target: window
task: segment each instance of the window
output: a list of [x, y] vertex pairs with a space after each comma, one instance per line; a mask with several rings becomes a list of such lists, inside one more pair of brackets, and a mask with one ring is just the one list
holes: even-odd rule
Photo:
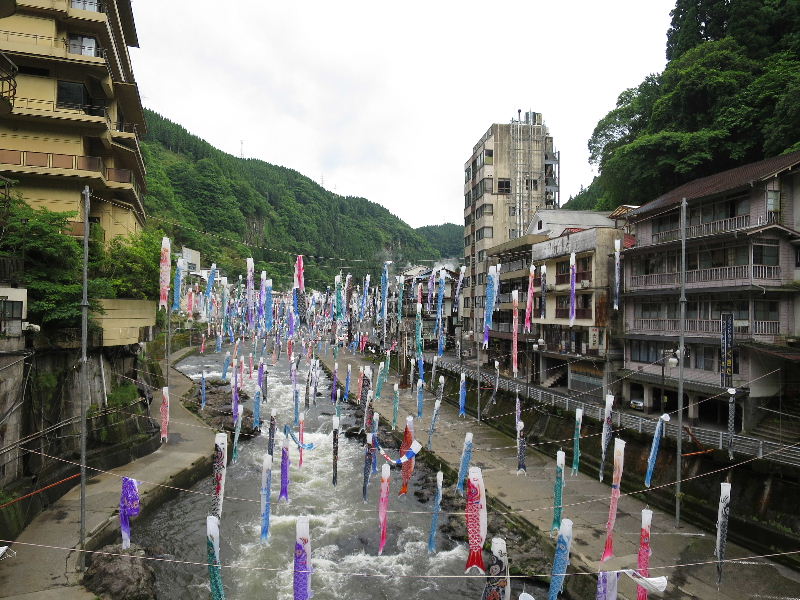
[[780, 213], [780, 190], [767, 190], [767, 197], [766, 202], [768, 217], [771, 213], [776, 215]]
[[795, 250], [795, 268], [800, 268], [800, 248], [799, 248]]
[[470, 308], [470, 303], [471, 299], [472, 298], [464, 296], [466, 297], [463, 297], [463, 307], [466, 308]]
[[477, 276], [477, 285], [485, 285], [486, 275], [485, 273], [478, 273]]
[[525, 183], [526, 192], [527, 191], [534, 191], [538, 190], [538, 180], [536, 179], [526, 178]]
[[749, 321], [749, 304], [747, 300], [733, 300], [731, 301], [724, 301], [712, 302], [710, 307], [711, 311], [710, 318], [713, 320], [720, 320], [722, 313], [732, 313], [735, 320], [742, 320]]
[[477, 260], [480, 264], [486, 260], [486, 250], [479, 250], [477, 254]]
[[556, 263], [556, 275], [562, 275], [569, 274], [569, 261], [563, 261]]
[[662, 303], [640, 303], [634, 305], [634, 314], [636, 318], [649, 319], [656, 319], [662, 317], [661, 309]]
[[592, 268], [592, 257], [590, 256], [578, 258], [576, 262], [576, 271], [579, 273], [584, 273], [591, 272]]
[[95, 38], [78, 34], [70, 34], [68, 38], [68, 52], [72, 54], [79, 54], [79, 55], [96, 57], [103, 56]]
[[675, 213], [653, 220], [652, 232], [657, 233], [676, 230], [679, 228], [679, 215]]
[[466, 228], [468, 226], [472, 223], [473, 219], [471, 214], [469, 215], [467, 215], [464, 219], [464, 224]]
[[493, 238], [493, 227], [482, 227], [476, 231], [475, 237], [476, 241], [481, 240], [485, 238]]
[[497, 194], [511, 194], [511, 179], [497, 179]]
[[715, 371], [717, 368], [717, 363], [720, 351], [720, 348], [716, 346], [702, 346], [697, 348], [696, 357], [695, 368], [708, 371]]
[[484, 152], [484, 164], [489, 165], [493, 164], [493, 150], [491, 149], [486, 149]]
[[77, 110], [81, 110], [88, 114], [96, 116], [105, 116], [105, 109], [102, 101], [95, 101], [90, 97], [87, 89], [83, 83], [59, 80], [57, 83], [57, 107]]
[[509, 239], [514, 239], [518, 237], [518, 233], [517, 229], [509, 229]]
[[464, 239], [464, 243], [465, 247], [468, 247], [471, 243], [471, 235], [467, 235]]
[[493, 215], [493, 205], [490, 203], [485, 203], [477, 208], [475, 215], [476, 220], [481, 218], [484, 216]]
[[758, 265], [777, 266], [779, 263], [779, 257], [778, 252], [779, 248], [777, 240], [766, 240], [753, 244], [753, 264]]
[[98, 0], [71, 0], [71, 7], [83, 10], [95, 12], [105, 12], [102, 3]]
[[472, 178], [472, 174], [471, 167], [468, 166], [465, 170], [465, 182], [468, 182]]
[[466, 192], [464, 198], [465, 196], [465, 208], [467, 208], [471, 205], [472, 201], [472, 199], [471, 192]]
[[543, 226], [543, 224], [542, 220], [539, 220], [537, 223], [537, 230], [542, 230]]
[[754, 319], [757, 321], [779, 321], [779, 309], [777, 301], [754, 301]]
[[569, 309], [570, 303], [569, 296], [556, 296], [556, 308], [561, 309]]

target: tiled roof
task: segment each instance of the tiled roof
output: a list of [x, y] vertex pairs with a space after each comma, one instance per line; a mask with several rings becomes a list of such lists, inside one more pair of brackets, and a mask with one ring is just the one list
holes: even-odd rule
[[726, 192], [749, 185], [753, 182], [761, 181], [772, 177], [785, 170], [790, 169], [800, 164], [800, 151], [774, 157], [748, 164], [688, 182], [668, 192], [630, 212], [629, 215], [634, 218], [638, 216], [679, 204], [682, 198], [692, 199], [705, 197]]

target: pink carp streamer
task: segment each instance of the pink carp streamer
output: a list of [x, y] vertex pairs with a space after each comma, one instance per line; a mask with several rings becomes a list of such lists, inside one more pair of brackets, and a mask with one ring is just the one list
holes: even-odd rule
[[[640, 536], [640, 543], [637, 564], [639, 574], [645, 577], [649, 577], [649, 563], [651, 552], [650, 541], [651, 533], [652, 511], [648, 509], [642, 509], [642, 522]], [[648, 600], [648, 590], [640, 584], [637, 588], [637, 600]]]
[[163, 237], [162, 242], [160, 258], [160, 275], [159, 279], [160, 287], [159, 310], [164, 307], [165, 311], [168, 307], [168, 298], [170, 286], [171, 262], [171, 243], [169, 237]]
[[614, 555], [613, 548], [613, 531], [616, 519], [618, 503], [620, 496], [620, 484], [623, 471], [625, 441], [616, 437], [614, 447], [614, 461], [610, 503], [608, 520], [606, 526], [607, 534], [604, 551], [600, 562], [604, 562]]
[[378, 508], [378, 517], [380, 529], [380, 541], [378, 554], [381, 555], [385, 546], [387, 535], [388, 513], [390, 482], [390, 475], [391, 469], [390, 465], [386, 463], [382, 465], [380, 487], [380, 492]]
[[524, 327], [524, 333], [531, 333], [532, 315], [534, 293], [535, 265], [531, 264], [529, 271], [528, 287], [526, 305]]
[[169, 393], [169, 387], [162, 387], [162, 401], [160, 409], [161, 421], [161, 434], [160, 434], [162, 443], [166, 443], [168, 439], [168, 429], [170, 416]]

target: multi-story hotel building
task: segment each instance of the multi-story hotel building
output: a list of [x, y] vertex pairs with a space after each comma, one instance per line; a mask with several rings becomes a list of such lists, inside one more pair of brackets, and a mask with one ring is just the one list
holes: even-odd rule
[[[107, 239], [137, 232], [144, 224], [143, 194], [145, 190], [145, 168], [137, 137], [145, 126], [142, 106], [127, 47], [139, 45], [130, 0], [17, 0], [15, 13], [0, 19], [0, 49], [9, 60], [4, 69], [14, 73], [15, 92], [0, 112], [0, 174], [18, 182], [15, 188], [30, 205], [61, 212], [73, 212], [71, 234], [80, 235], [83, 230], [83, 204], [81, 192], [88, 184], [94, 197], [110, 202], [91, 201], [90, 221], [101, 224]], [[4, 74], [0, 67], [0, 83]]]
[[465, 331], [473, 331], [475, 341], [482, 339], [484, 298], [487, 267], [487, 249], [522, 236], [528, 228], [532, 216], [538, 209], [558, 207], [559, 201], [559, 158], [553, 147], [553, 140], [539, 113], [527, 112], [508, 124], [493, 124], [475, 145], [469, 158], [465, 164], [464, 257], [467, 268], [461, 311], [462, 325]]
[[720, 376], [722, 315], [734, 315], [733, 384], [736, 388], [736, 430], [752, 430], [766, 413], [760, 410], [782, 399], [797, 403], [800, 326], [800, 300], [795, 283], [800, 279], [800, 151], [757, 162], [687, 183], [628, 213], [636, 232], [636, 247], [624, 251], [625, 323], [625, 398], [643, 400], [647, 411], [674, 410], [677, 406], [677, 367], [670, 367], [668, 359], [677, 349], [680, 324], [679, 290], [681, 278], [680, 204], [686, 197], [686, 309], [684, 325], [688, 352], [684, 359], [684, 402], [689, 420], [726, 426], [729, 400]]

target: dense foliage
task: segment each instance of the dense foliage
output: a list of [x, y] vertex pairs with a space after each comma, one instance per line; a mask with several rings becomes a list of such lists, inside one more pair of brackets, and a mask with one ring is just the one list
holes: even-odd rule
[[438, 251], [442, 258], [457, 258], [463, 256], [464, 244], [464, 227], [450, 223], [418, 227], [415, 231], [425, 239]]
[[565, 204], [565, 208], [611, 209], [621, 204], [642, 204], [689, 180], [800, 148], [800, 103], [796, 102], [800, 88], [800, 0], [677, 0], [667, 38], [667, 65], [663, 73], [650, 75], [638, 86], [621, 92], [616, 106], [597, 125], [589, 141], [590, 160], [599, 167], [600, 174], [589, 187]]
[[222, 152], [174, 123], [147, 110], [148, 134], [141, 143], [148, 171], [148, 191], [146, 206], [152, 227], [163, 229], [173, 240], [174, 246], [186, 245], [202, 252], [204, 265], [213, 261], [228, 274], [237, 275], [243, 270], [244, 257], [253, 256], [257, 271], [266, 270], [277, 286], [290, 284], [295, 254], [305, 254], [306, 281], [315, 288], [332, 284], [334, 275], [341, 269], [349, 270], [359, 277], [369, 271], [376, 278], [384, 260], [391, 260], [400, 265], [440, 256], [426, 239], [384, 208], [363, 198], [338, 196], [295, 171], [254, 159], [241, 159]]

